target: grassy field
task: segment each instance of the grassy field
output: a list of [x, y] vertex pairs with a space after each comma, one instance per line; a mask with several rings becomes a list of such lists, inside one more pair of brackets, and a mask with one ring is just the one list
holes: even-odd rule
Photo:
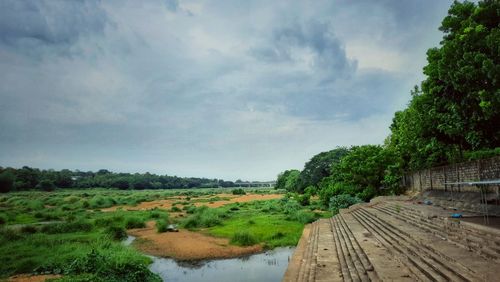
[[[304, 225], [325, 214], [312, 211], [316, 209], [315, 203], [306, 207], [301, 206], [289, 195], [278, 200], [256, 201], [241, 203], [233, 203], [215, 208], [208, 208], [202, 204], [228, 200], [227, 194], [232, 190], [224, 189], [157, 190], [141, 191], [126, 191], [103, 189], [45, 192], [19, 192], [0, 195], [0, 279], [19, 273], [63, 274], [62, 281], [159, 281], [159, 278], [148, 270], [150, 259], [133, 248], [125, 246], [119, 242], [127, 237], [126, 230], [132, 228], [143, 228], [148, 221], [156, 221], [160, 232], [164, 230], [167, 223], [176, 223], [183, 228], [230, 239], [232, 244], [243, 246], [261, 244], [266, 248], [295, 245], [300, 237]], [[116, 206], [133, 207], [141, 203], [161, 200], [172, 200], [176, 204], [170, 210], [155, 208], [148, 210], [134, 210], [120, 209], [104, 212], [100, 209]], [[253, 193], [276, 193], [275, 189], [251, 189]], [[183, 212], [184, 216], [175, 218], [168, 216], [171, 211]]]

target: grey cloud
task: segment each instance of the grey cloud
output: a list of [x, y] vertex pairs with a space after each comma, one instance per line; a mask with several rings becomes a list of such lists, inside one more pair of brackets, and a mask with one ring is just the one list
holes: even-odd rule
[[[34, 48], [45, 48], [44, 51], [53, 51], [55, 50], [64, 51], [81, 36], [94, 36], [102, 32], [106, 24], [106, 16], [104, 10], [101, 9], [99, 0], [83, 1], [66, 1], [56, 0], [52, 1], [46, 0], [39, 1], [19, 0], [8, 0], [0, 2], [0, 42], [24, 52], [34, 55], [39, 55]], [[47, 50], [47, 48], [55, 48], [57, 49]]]
[[[425, 5], [413, 2], [293, 1], [179, 1], [174, 0], [142, 1], [6, 1], [0, 1], [0, 136], [0, 165], [87, 169], [108, 168], [117, 171], [146, 171], [193, 176], [270, 180], [281, 170], [293, 167], [300, 168], [312, 154], [341, 145], [382, 142], [394, 111], [405, 104], [419, 71], [369, 69], [358, 67], [358, 58], [349, 56], [349, 46], [365, 44], [413, 58], [417, 66], [423, 66], [425, 49], [407, 48], [416, 42], [427, 48], [437, 44], [438, 38], [426, 34], [446, 11], [443, 4], [425, 0]], [[405, 8], [421, 10], [413, 13]]]
[[169, 10], [173, 12], [177, 11], [179, 7], [179, 3], [178, 0], [163, 0], [165, 1], [165, 5], [167, 8]]
[[296, 20], [284, 27], [280, 27], [273, 31], [269, 39], [268, 46], [251, 48], [250, 53], [258, 59], [272, 63], [287, 62], [295, 62], [305, 59], [294, 53], [294, 48], [299, 48], [306, 52], [311, 52], [313, 57], [311, 67], [315, 69], [319, 72], [328, 72], [325, 74], [331, 78], [338, 76], [348, 75], [354, 72], [356, 68], [356, 62], [347, 58], [342, 44], [336, 37], [330, 24], [326, 22], [322, 22], [312, 19], [308, 19], [304, 22], [300, 23]]

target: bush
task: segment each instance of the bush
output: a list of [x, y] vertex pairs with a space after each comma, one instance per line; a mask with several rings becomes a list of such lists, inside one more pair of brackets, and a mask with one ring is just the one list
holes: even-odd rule
[[136, 217], [130, 217], [126, 219], [125, 226], [126, 229], [141, 228], [147, 227], [146, 226], [145, 222], [143, 219]]
[[198, 208], [195, 213], [188, 218], [183, 222], [183, 226], [190, 229], [194, 228], [203, 227], [210, 227], [222, 224], [221, 218], [225, 217], [220, 210], [210, 209], [205, 206], [201, 206], [203, 207]]
[[125, 239], [126, 237], [127, 239], [127, 234], [125, 228], [121, 226], [113, 225], [112, 226], [108, 226], [105, 230], [105, 232], [109, 235], [112, 240], [115, 240], [120, 241]]
[[[147, 266], [148, 262], [131, 253], [124, 252], [117, 255], [113, 253], [113, 250], [105, 250], [107, 251], [93, 249], [91, 252], [81, 257], [76, 259], [65, 269], [65, 273], [72, 275], [94, 274], [88, 278], [92, 280], [80, 280], [83, 281], [108, 281], [112, 282], [123, 281], [148, 281], [162, 281], [157, 275], [150, 272]], [[71, 277], [68, 281], [75, 281]]]
[[6, 215], [4, 214], [0, 214], [0, 226], [6, 224], [8, 220]]
[[79, 221], [60, 223], [56, 223], [44, 225], [41, 229], [41, 232], [51, 234], [65, 233], [80, 232], [87, 232], [91, 231], [93, 227], [92, 223], [89, 222], [84, 220], [77, 220]]
[[245, 191], [241, 188], [237, 188], [239, 189], [233, 189], [232, 192], [233, 195], [246, 195]]
[[330, 200], [329, 208], [335, 215], [341, 209], [350, 207], [352, 205], [363, 202], [359, 198], [346, 194], [343, 194], [332, 197]]
[[306, 193], [307, 194], [299, 195], [298, 197], [298, 201], [300, 205], [304, 206], [308, 206], [310, 203], [310, 195]]
[[356, 194], [356, 197], [366, 202], [373, 198], [376, 194], [376, 190], [375, 189], [371, 187], [367, 187], [361, 192]]
[[157, 221], [156, 222], [156, 228], [158, 233], [162, 233], [167, 231], [168, 224], [167, 223], [165, 220], [159, 220]]
[[36, 187], [37, 189], [45, 191], [51, 191], [55, 189], [55, 185], [54, 185], [53, 181], [52, 181], [48, 179], [43, 179], [45, 180], [41, 180]]
[[256, 238], [252, 234], [247, 231], [239, 231], [235, 233], [231, 239], [230, 243], [242, 246], [249, 246], [254, 245], [258, 242]]
[[181, 209], [176, 206], [174, 206], [169, 210], [172, 212], [181, 212]]
[[331, 182], [325, 182], [320, 186], [322, 186], [321, 190], [319, 192], [319, 197], [323, 207], [329, 207], [330, 199], [335, 196], [342, 194], [346, 194], [355, 195], [356, 188], [351, 185], [340, 182], [335, 183]]
[[33, 234], [37, 232], [38, 230], [35, 226], [31, 225], [24, 225], [26, 226], [22, 226], [20, 232], [21, 230], [21, 233], [29, 234]]

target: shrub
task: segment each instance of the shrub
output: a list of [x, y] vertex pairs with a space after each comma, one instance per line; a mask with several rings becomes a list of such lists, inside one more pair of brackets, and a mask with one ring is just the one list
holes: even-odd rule
[[127, 234], [125, 228], [121, 226], [113, 225], [106, 227], [105, 231], [110, 237], [113, 240], [118, 240], [120, 241], [126, 238], [127, 238]]
[[43, 179], [45, 180], [41, 180], [36, 187], [37, 189], [45, 191], [51, 191], [55, 189], [55, 185], [54, 185], [53, 181], [52, 181], [48, 179]]
[[340, 209], [347, 208], [352, 205], [363, 202], [359, 198], [346, 194], [343, 194], [332, 197], [330, 200], [329, 208], [335, 215]]
[[222, 223], [221, 219], [225, 216], [220, 210], [210, 209], [205, 206], [201, 206], [203, 207], [198, 208], [195, 213], [188, 218], [183, 222], [184, 227], [187, 228], [210, 227], [218, 225]]
[[310, 203], [310, 195], [306, 193], [307, 194], [299, 195], [298, 197], [298, 201], [300, 205], [305, 206], [309, 205]]
[[233, 189], [232, 192], [233, 195], [246, 195], [245, 191], [241, 188], [237, 188], [239, 189]]
[[174, 206], [169, 210], [172, 212], [181, 212], [181, 209], [176, 206]]
[[194, 214], [196, 212], [197, 208], [194, 206], [188, 206], [184, 207], [184, 210], [186, 210], [186, 213], [190, 214]]
[[158, 233], [162, 233], [167, 231], [167, 226], [168, 228], [167, 222], [164, 220], [160, 220], [156, 221], [156, 228]]
[[254, 245], [258, 242], [256, 238], [252, 234], [247, 231], [239, 231], [235, 233], [231, 239], [231, 243], [234, 244], [242, 246], [249, 246]]
[[136, 217], [130, 217], [126, 219], [125, 226], [126, 229], [140, 228], [144, 228], [146, 225], [144, 220], [140, 218]]
[[280, 231], [275, 233], [271, 236], [272, 241], [273, 240], [275, 240], [280, 239], [285, 237], [285, 234], [282, 232]]
[[55, 234], [62, 233], [83, 232], [87, 232], [91, 231], [93, 227], [92, 223], [89, 222], [84, 220], [80, 220], [72, 222], [56, 223], [44, 225], [41, 229], [42, 233]]
[[1, 229], [0, 230], [0, 241], [13, 241], [22, 238], [22, 236], [16, 231], [12, 229], [8, 228], [3, 228]]
[[0, 214], [0, 225], [2, 225], [6, 224], [8, 220], [6, 215], [4, 214]]
[[376, 195], [376, 191], [375, 189], [371, 187], [367, 187], [361, 192], [356, 194], [356, 197], [362, 200], [363, 201], [367, 202], [368, 201]]
[[[112, 250], [97, 250], [93, 249], [92, 251], [83, 256], [76, 259], [66, 267], [65, 272], [72, 275], [78, 275], [92, 273], [93, 275], [88, 278], [92, 280], [80, 280], [83, 281], [108, 281], [112, 282], [119, 281], [161, 281], [161, 279], [156, 275], [149, 271], [147, 264], [148, 262], [130, 253], [125, 252], [115, 255]], [[67, 281], [74, 281], [74, 279], [70, 279]]]
[[38, 230], [35, 226], [31, 225], [24, 225], [26, 226], [22, 226], [20, 230], [22, 233], [29, 234], [33, 234], [37, 232]]

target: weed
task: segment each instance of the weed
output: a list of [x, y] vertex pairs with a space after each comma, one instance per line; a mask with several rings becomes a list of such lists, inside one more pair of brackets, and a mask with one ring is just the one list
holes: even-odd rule
[[242, 246], [248, 246], [255, 245], [258, 241], [255, 237], [254, 235], [253, 235], [247, 231], [239, 231], [235, 233], [231, 239], [230, 243]]
[[125, 226], [126, 229], [140, 228], [144, 228], [146, 225], [145, 226], [145, 222], [143, 219], [136, 217], [130, 217], [126, 219]]
[[167, 222], [164, 220], [160, 220], [156, 221], [156, 228], [158, 233], [162, 233], [167, 231], [167, 226], [168, 228]]

